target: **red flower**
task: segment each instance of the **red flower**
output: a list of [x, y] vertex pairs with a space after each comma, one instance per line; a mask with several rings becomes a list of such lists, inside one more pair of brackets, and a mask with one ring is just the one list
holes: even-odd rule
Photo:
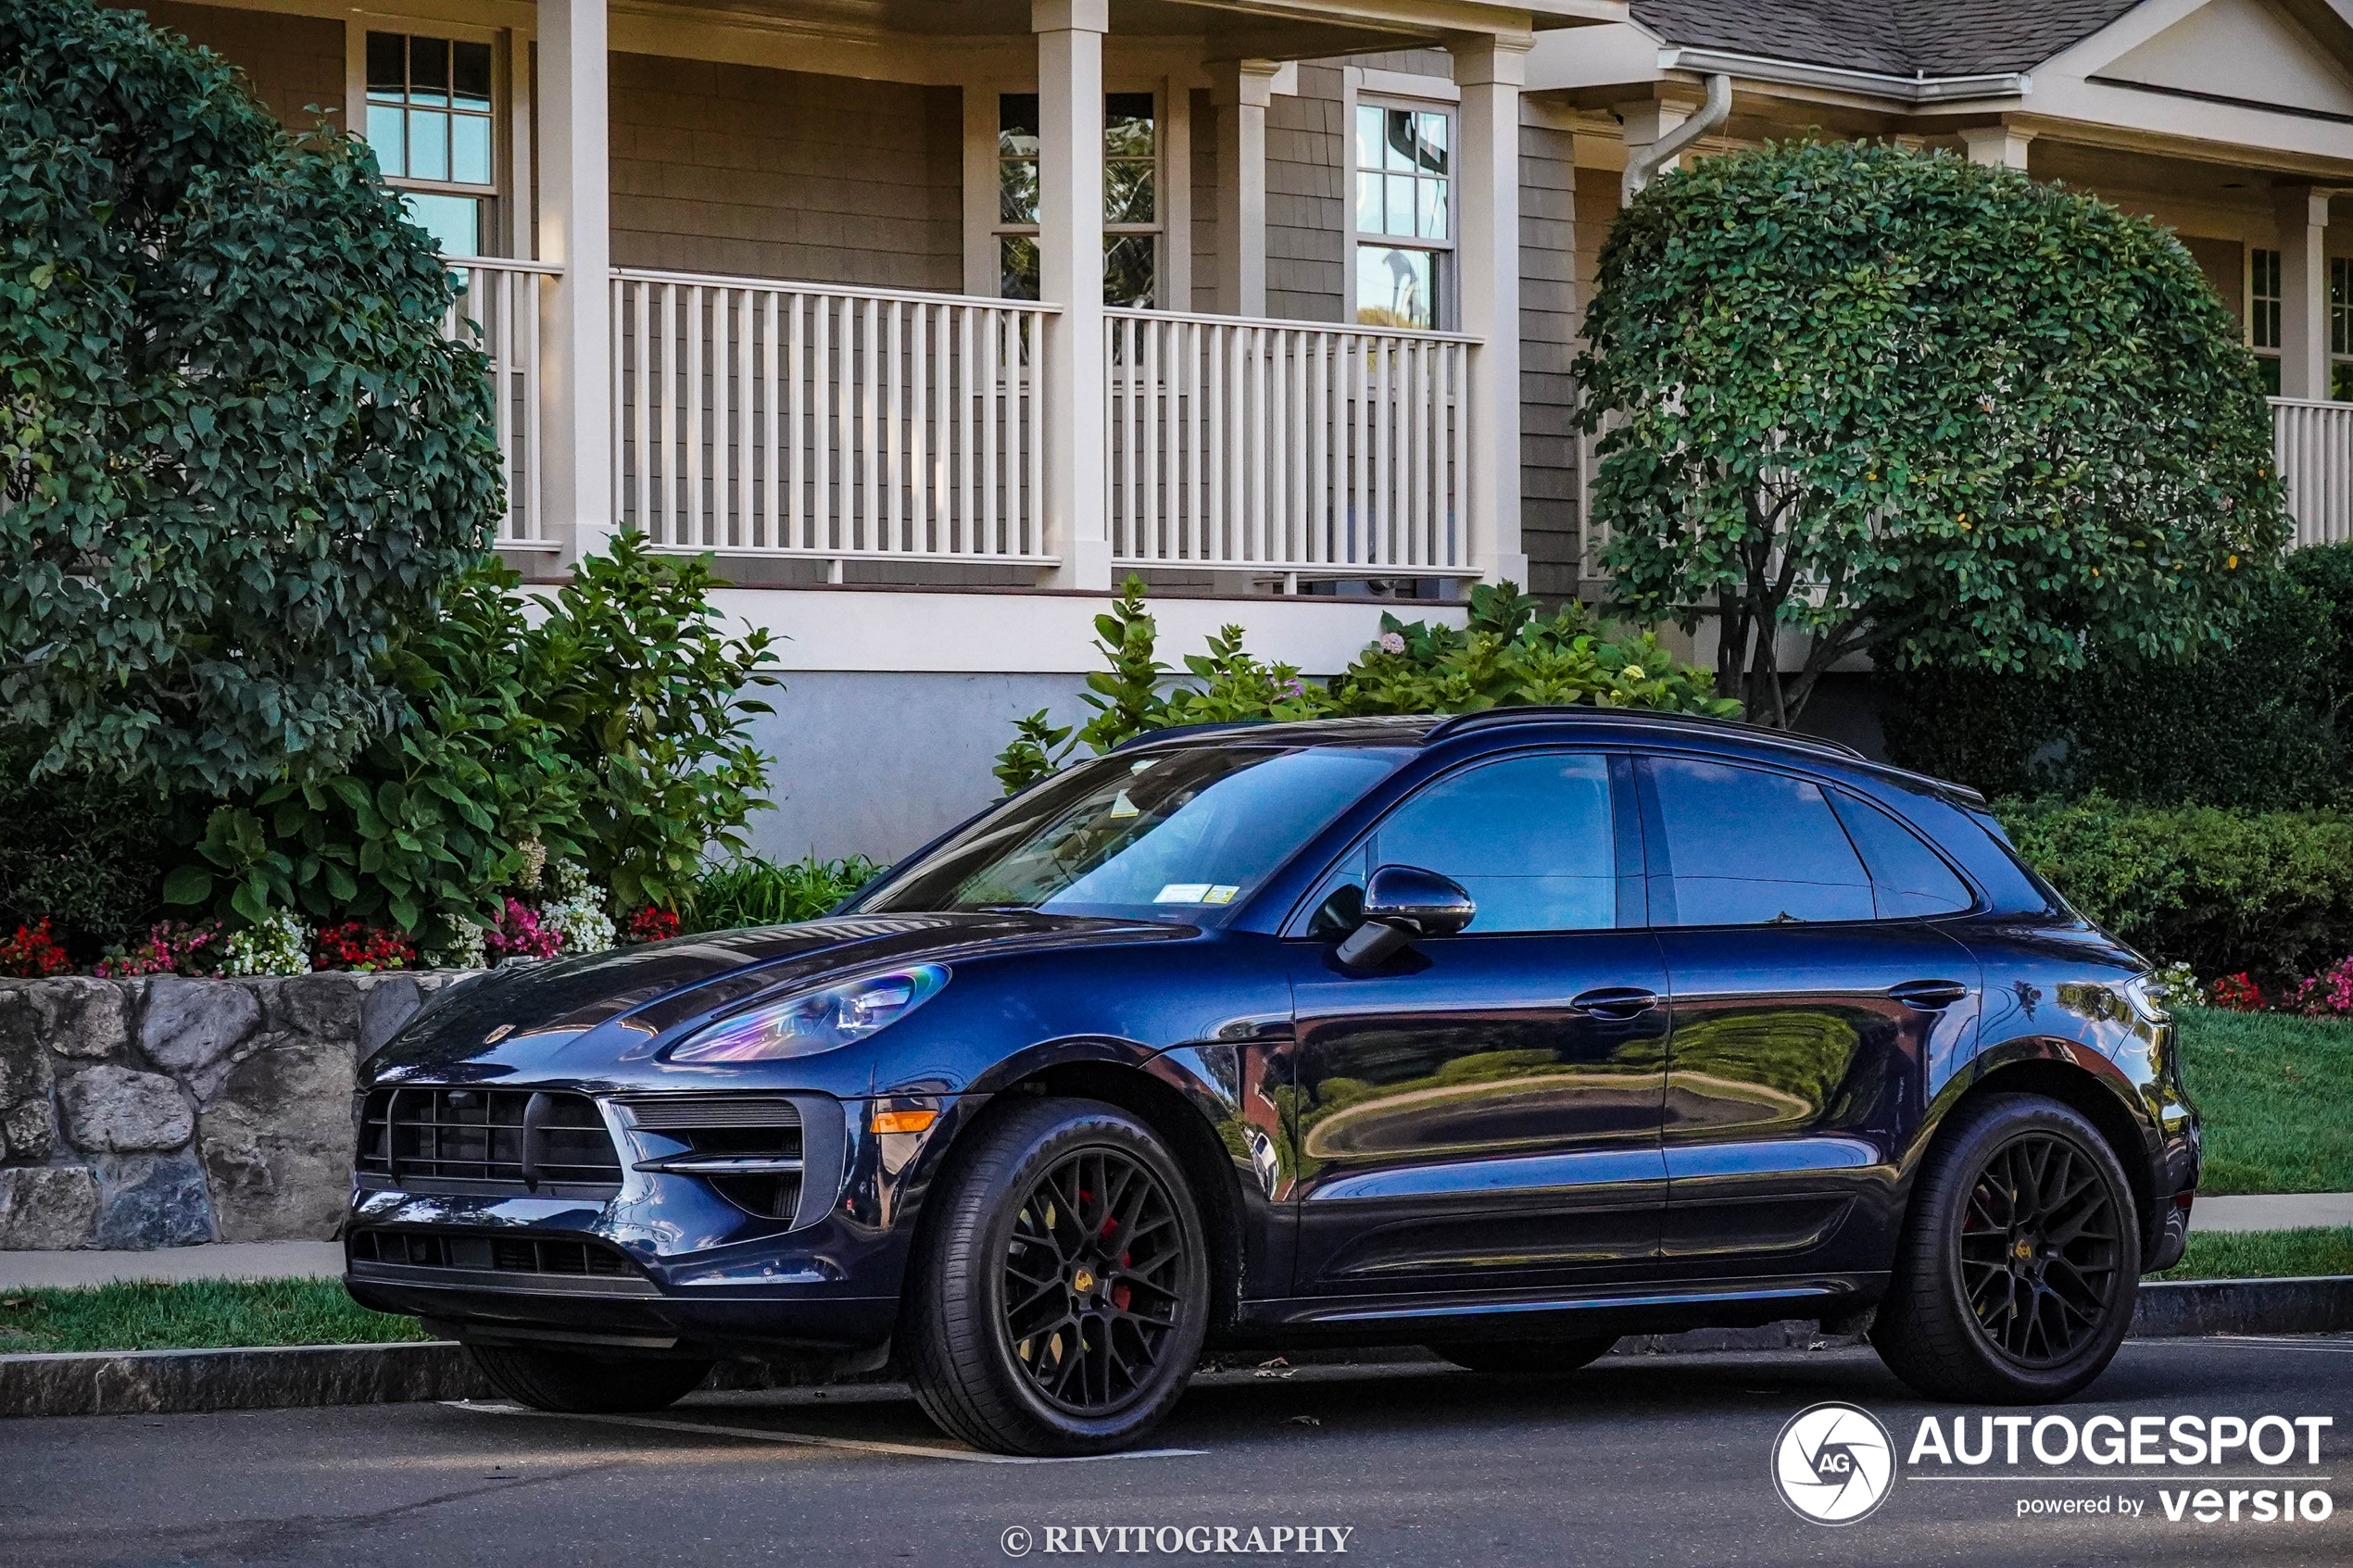
[[2219, 1009], [2246, 1011], [2259, 1011], [2271, 1005], [2259, 987], [2245, 972], [2220, 978], [2213, 985], [2209, 999], [2210, 1005]]
[[397, 929], [371, 927], [359, 921], [354, 920], [320, 930], [312, 959], [314, 970], [379, 971], [412, 967], [417, 960], [414, 947]]
[[0, 942], [0, 975], [17, 978], [39, 978], [66, 973], [73, 967], [68, 954], [56, 941], [49, 918], [44, 917], [34, 927], [19, 926], [14, 937]]
[[677, 913], [652, 906], [645, 906], [631, 911], [623, 923], [622, 939], [625, 944], [641, 944], [674, 938], [679, 933], [680, 924]]

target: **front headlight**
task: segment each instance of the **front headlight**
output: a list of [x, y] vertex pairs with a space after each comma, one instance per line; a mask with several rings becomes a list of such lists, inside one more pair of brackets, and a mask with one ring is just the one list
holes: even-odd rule
[[924, 965], [860, 979], [762, 1006], [714, 1023], [668, 1052], [667, 1060], [678, 1063], [732, 1062], [794, 1058], [830, 1050], [867, 1037], [907, 1015], [943, 987], [950, 972], [940, 965]]

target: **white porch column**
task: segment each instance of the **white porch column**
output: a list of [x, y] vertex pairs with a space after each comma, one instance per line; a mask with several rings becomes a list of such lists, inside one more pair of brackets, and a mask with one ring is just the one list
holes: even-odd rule
[[538, 199], [541, 257], [567, 269], [552, 289], [543, 332], [543, 453], [546, 518], [570, 560], [604, 550], [615, 529], [611, 464], [612, 379], [609, 333], [610, 257], [609, 91], [606, 0], [539, 0], [538, 23], [541, 148]]
[[2280, 193], [2278, 200], [2282, 285], [2281, 395], [2293, 398], [2326, 400], [2332, 395], [2326, 241], [2330, 192], [2303, 188]]
[[1489, 582], [1508, 580], [1526, 587], [1529, 566], [1521, 537], [1519, 256], [1519, 94], [1530, 37], [1482, 37], [1449, 44], [1461, 97], [1459, 143], [1454, 172], [1460, 329], [1479, 340], [1469, 374], [1470, 459], [1467, 545], [1475, 571]]
[[1043, 507], [1048, 539], [1062, 563], [1048, 577], [1052, 586], [1101, 590], [1112, 586], [1105, 457], [1106, 387], [1102, 279], [1104, 116], [1101, 65], [1102, 41], [1108, 26], [1108, 0], [1033, 0], [1033, 29], [1038, 37], [1040, 132], [1038, 239], [1042, 298], [1062, 309], [1048, 328], [1044, 358], [1046, 408]]
[[1970, 162], [1986, 166], [2008, 168], [2023, 171], [2028, 169], [2028, 148], [2035, 133], [2006, 125], [1965, 128], [1959, 132]]
[[1265, 116], [1279, 62], [1246, 59], [1214, 66], [1213, 99], [1216, 116], [1217, 191], [1216, 229], [1217, 296], [1219, 308], [1226, 314], [1246, 317], [1265, 316], [1266, 186]]

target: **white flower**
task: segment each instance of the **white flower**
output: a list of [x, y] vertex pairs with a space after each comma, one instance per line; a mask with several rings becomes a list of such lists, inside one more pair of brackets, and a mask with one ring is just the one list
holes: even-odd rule
[[558, 933], [564, 954], [583, 954], [608, 950], [617, 944], [617, 929], [606, 910], [610, 898], [606, 889], [594, 884], [585, 869], [566, 860], [554, 867], [550, 880], [557, 896], [539, 909], [541, 928]]
[[1381, 634], [1378, 640], [1378, 646], [1386, 653], [1392, 655], [1403, 655], [1406, 648], [1405, 639], [1399, 633], [1388, 632]]
[[444, 919], [445, 936], [443, 941], [429, 947], [424, 955], [432, 967], [452, 969], [479, 969], [487, 967], [484, 927], [456, 916], [450, 916]]
[[313, 931], [288, 910], [271, 910], [258, 924], [229, 934], [223, 942], [220, 973], [230, 976], [300, 974], [309, 972]]

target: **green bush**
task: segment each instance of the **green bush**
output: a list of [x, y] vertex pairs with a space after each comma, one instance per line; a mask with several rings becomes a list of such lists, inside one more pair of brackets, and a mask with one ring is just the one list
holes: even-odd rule
[[193, 849], [165, 884], [168, 899], [258, 921], [270, 907], [296, 907], [319, 921], [361, 918], [437, 939], [442, 920], [488, 923], [505, 888], [547, 857], [579, 859], [623, 909], [648, 903], [673, 909], [686, 897], [711, 847], [738, 847], [769, 763], [744, 734], [749, 717], [770, 709], [743, 690], [765, 684], [766, 633], [731, 639], [715, 623], [708, 563], [651, 555], [635, 535], [622, 535], [609, 557], [586, 558], [532, 625], [515, 594], [515, 575], [492, 562], [461, 582], [439, 620], [411, 633], [387, 660], [411, 717], [365, 748], [347, 769], [320, 779], [280, 783], [213, 808]]
[[2205, 807], [2135, 808], [2096, 796], [2079, 801], [2003, 802], [1996, 809], [2019, 851], [2083, 914], [2159, 962], [2187, 962], [2202, 979], [2246, 971], [2269, 987], [2353, 952], [2353, 819], [2334, 811], [2248, 813]]
[[400, 695], [381, 660], [403, 627], [429, 617], [436, 593], [484, 549], [501, 494], [484, 355], [441, 336], [454, 282], [359, 143], [331, 132], [283, 131], [227, 63], [130, 13], [79, 0], [18, 0], [0, 9], [0, 730], [37, 743], [36, 771], [216, 794], [332, 774], [400, 718]]
[[779, 865], [757, 857], [742, 857], [711, 868], [695, 886], [686, 929], [711, 931], [789, 923], [818, 918], [887, 868], [862, 855], [819, 862], [812, 854], [797, 862]]
[[181, 851], [168, 834], [169, 802], [147, 787], [83, 775], [29, 776], [35, 751], [0, 748], [0, 938], [47, 917], [69, 951], [85, 962], [110, 946], [133, 944], [162, 916], [161, 882]]
[[[1618, 217], [1604, 246], [1577, 367], [1584, 429], [1604, 432], [1592, 502], [1619, 598], [1634, 615], [1719, 616], [1718, 690], [1742, 695], [1754, 720], [1793, 722], [1818, 677], [1857, 651], [1893, 668], [1928, 662], [1995, 671], [2069, 671], [2093, 647], [2128, 648], [2155, 659], [2216, 643], [2243, 603], [2250, 568], [2275, 556], [2289, 535], [2257, 362], [2195, 260], [2171, 232], [2079, 190], [1958, 158], [1845, 140], [1759, 146], [1698, 160], [1655, 182]], [[1806, 638], [1803, 665], [1781, 671], [1781, 632]]]
[[1458, 713], [1505, 706], [1576, 703], [1729, 716], [1740, 705], [1716, 697], [1708, 672], [1680, 662], [1650, 633], [1617, 638], [1579, 603], [1542, 618], [1538, 601], [1509, 583], [1475, 587], [1465, 628], [1402, 621], [1384, 611], [1381, 634], [1329, 684], [1304, 680], [1294, 666], [1263, 663], [1244, 650], [1240, 627], [1229, 625], [1210, 639], [1206, 654], [1185, 657], [1186, 676], [1176, 676], [1156, 656], [1156, 623], [1146, 608], [1141, 579], [1129, 578], [1121, 599], [1095, 622], [1106, 669], [1088, 674], [1086, 700], [1096, 715], [1076, 733], [1051, 725], [1044, 709], [1017, 721], [1014, 740], [999, 757], [994, 771], [1010, 795], [1054, 771], [1082, 743], [1099, 755], [1137, 734], [1188, 724], [1367, 715]]
[[1904, 765], [1970, 784], [1990, 795], [2094, 792], [2151, 805], [2202, 804], [2262, 811], [2316, 807], [2346, 800], [2349, 783], [2342, 720], [2353, 680], [2353, 545], [2296, 551], [2251, 584], [2249, 611], [2233, 629], [2232, 644], [2176, 661], [2148, 659], [2111, 648], [2095, 648], [2080, 671], [2040, 677], [1941, 667], [1883, 673], [1876, 678], [1890, 756]]

